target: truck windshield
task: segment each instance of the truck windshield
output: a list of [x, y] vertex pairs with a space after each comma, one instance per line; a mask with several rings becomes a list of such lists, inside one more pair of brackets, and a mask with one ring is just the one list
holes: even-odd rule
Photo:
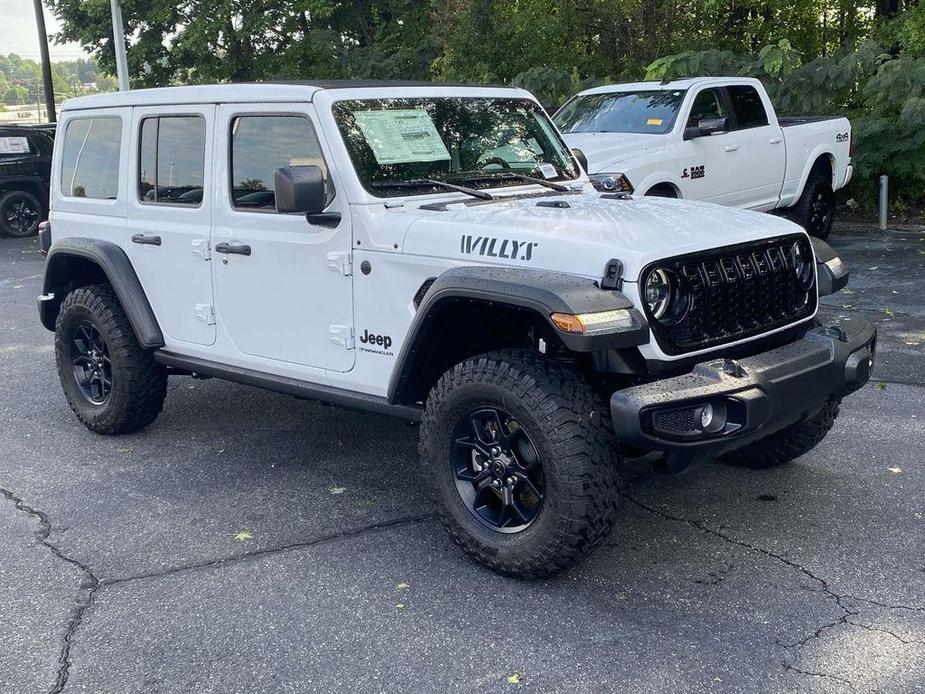
[[433, 184], [440, 181], [467, 186], [472, 189], [489, 189], [524, 183], [527, 176], [549, 182], [572, 180], [580, 176], [577, 165], [549, 119], [536, 103], [528, 99], [467, 97], [428, 97], [345, 100], [334, 104], [333, 113], [361, 183], [375, 196], [386, 197], [432, 193], [446, 188]]
[[660, 134], [666, 134], [672, 129], [685, 94], [685, 90], [650, 90], [580, 95], [570, 100], [556, 113], [553, 119], [563, 133], [577, 133], [600, 132]]

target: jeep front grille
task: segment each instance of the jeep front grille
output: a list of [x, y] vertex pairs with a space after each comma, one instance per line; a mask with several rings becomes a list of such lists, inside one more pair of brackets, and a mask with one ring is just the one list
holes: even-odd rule
[[667, 270], [677, 285], [676, 289], [690, 297], [687, 310], [674, 313], [673, 320], [656, 320], [646, 308], [649, 325], [661, 349], [668, 355], [679, 355], [745, 339], [772, 331], [809, 318], [816, 311], [817, 293], [815, 283], [807, 290], [796, 270], [792, 249], [795, 243], [800, 244], [806, 258], [813, 264], [812, 250], [804, 235], [790, 235], [769, 240], [695, 253], [659, 261], [648, 266], [640, 276], [640, 291], [644, 296], [645, 282], [651, 272], [657, 269]]

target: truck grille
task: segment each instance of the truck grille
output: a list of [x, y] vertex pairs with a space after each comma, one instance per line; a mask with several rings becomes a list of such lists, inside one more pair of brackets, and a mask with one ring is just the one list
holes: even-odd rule
[[668, 355], [679, 355], [757, 336], [808, 318], [815, 313], [818, 293], [814, 284], [808, 290], [796, 271], [796, 263], [792, 248], [799, 243], [807, 261], [814, 264], [811, 246], [804, 235], [791, 235], [773, 239], [676, 257], [660, 261], [647, 267], [641, 275], [640, 291], [644, 293], [645, 281], [651, 272], [659, 268], [666, 270], [678, 289], [689, 297], [687, 312], [676, 312], [676, 322], [668, 324], [648, 315], [650, 327], [661, 349]]

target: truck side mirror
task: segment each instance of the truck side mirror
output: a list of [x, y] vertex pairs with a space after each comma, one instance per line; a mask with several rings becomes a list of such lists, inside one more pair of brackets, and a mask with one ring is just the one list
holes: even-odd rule
[[588, 164], [587, 157], [581, 149], [576, 148], [572, 148], [571, 151], [573, 155], [578, 162], [581, 166], [585, 173], [588, 173]]
[[684, 139], [689, 140], [710, 135], [728, 130], [728, 119], [724, 117], [722, 118], [700, 119], [697, 126], [687, 127], [684, 132]]
[[294, 213], [315, 214], [323, 211], [326, 206], [326, 189], [322, 171], [318, 165], [298, 165], [279, 168], [274, 171], [275, 201], [276, 211], [282, 213]]

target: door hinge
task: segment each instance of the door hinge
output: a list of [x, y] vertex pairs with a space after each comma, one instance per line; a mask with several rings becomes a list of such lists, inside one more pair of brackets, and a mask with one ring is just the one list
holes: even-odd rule
[[350, 252], [329, 252], [326, 257], [327, 267], [332, 270], [339, 272], [346, 276], [352, 276], [352, 258]]
[[210, 244], [208, 239], [196, 239], [192, 241], [192, 252], [204, 260], [210, 260], [211, 256]]
[[195, 315], [198, 320], [208, 325], [215, 325], [215, 314], [213, 305], [201, 304], [197, 304], [195, 308]]
[[351, 350], [355, 349], [354, 331], [351, 326], [335, 325], [331, 325], [329, 329], [330, 338], [333, 343], [341, 345], [347, 350]]

